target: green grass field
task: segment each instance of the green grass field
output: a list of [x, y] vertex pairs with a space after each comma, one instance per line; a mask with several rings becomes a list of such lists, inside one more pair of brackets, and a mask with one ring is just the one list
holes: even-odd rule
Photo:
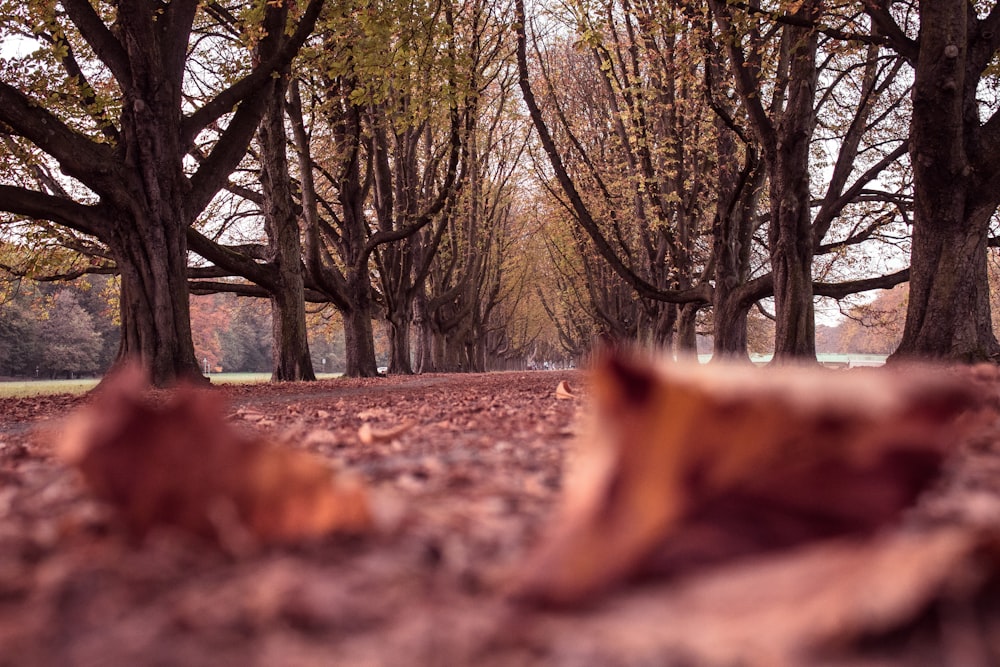
[[0, 381], [0, 398], [11, 398], [31, 396], [68, 393], [72, 394], [83, 393], [93, 388], [100, 381], [97, 377], [87, 379], [65, 380], [28, 380]]
[[[101, 379], [98, 378], [70, 380], [22, 380], [0, 381], [0, 398], [12, 398], [32, 396], [70, 393], [74, 394], [86, 392], [95, 387]], [[213, 384], [253, 383], [266, 382], [270, 379], [270, 373], [214, 373], [209, 376]], [[316, 376], [321, 379], [339, 378], [340, 374], [329, 373], [325, 374], [320, 373]]]

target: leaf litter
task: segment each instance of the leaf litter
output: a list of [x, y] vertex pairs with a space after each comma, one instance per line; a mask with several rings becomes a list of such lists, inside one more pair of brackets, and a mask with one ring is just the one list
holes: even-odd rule
[[[0, 664], [198, 664], [627, 665], [840, 665], [997, 664], [1000, 623], [997, 590], [1000, 477], [1000, 385], [995, 368], [881, 372], [767, 372], [710, 369], [709, 376], [623, 358], [606, 362], [590, 377], [574, 371], [347, 380], [220, 389], [186, 400], [182, 391], [136, 399], [131, 388], [115, 400], [162, 416], [160, 411], [185, 406], [223, 433], [225, 459], [305, 454], [324, 471], [324, 494], [348, 480], [382, 508], [358, 531], [313, 519], [312, 503], [289, 503], [264, 493], [266, 510], [286, 518], [266, 525], [299, 526], [253, 537], [254, 549], [238, 548], [253, 531], [252, 512], [187, 511], [191, 524], [157, 512], [133, 515], [132, 503], [101, 502], [102, 489], [52, 456], [53, 420], [22, 421], [30, 405], [0, 403], [0, 412], [13, 423], [38, 426], [3, 430], [1, 450], [27, 451], [0, 459]], [[196, 467], [219, 471], [209, 447], [188, 426], [181, 441], [195, 440], [174, 465], [187, 485], [208, 483], [215, 498], [220, 482]], [[146, 470], [126, 485], [134, 495], [162, 488], [161, 473]], [[252, 464], [230, 462], [238, 485], [261, 492]], [[358, 431], [366, 424], [383, 433], [408, 425], [401, 433], [362, 444]], [[99, 395], [86, 398], [83, 415], [113, 415]], [[279, 475], [283, 494], [310, 486]], [[93, 453], [99, 446], [68, 446], [64, 438], [58, 448]]]

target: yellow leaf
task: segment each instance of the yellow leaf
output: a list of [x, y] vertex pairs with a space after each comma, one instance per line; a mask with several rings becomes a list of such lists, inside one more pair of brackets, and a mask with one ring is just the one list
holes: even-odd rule
[[358, 435], [359, 440], [364, 444], [369, 445], [379, 442], [388, 442], [395, 439], [415, 426], [415, 422], [411, 421], [406, 421], [394, 427], [386, 429], [375, 429], [370, 423], [366, 422], [359, 428]]
[[556, 399], [567, 400], [573, 400], [577, 398], [571, 389], [569, 383], [565, 380], [558, 383], [555, 393]]

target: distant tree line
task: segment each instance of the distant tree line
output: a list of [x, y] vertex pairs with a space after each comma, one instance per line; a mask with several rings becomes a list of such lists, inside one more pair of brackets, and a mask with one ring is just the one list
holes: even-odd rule
[[0, 376], [52, 378], [88, 376], [103, 373], [114, 361], [118, 346], [119, 328], [114, 320], [116, 313], [113, 302], [109, 303], [108, 278], [96, 277], [72, 286], [54, 283], [37, 283], [25, 280], [8, 285], [0, 301]]

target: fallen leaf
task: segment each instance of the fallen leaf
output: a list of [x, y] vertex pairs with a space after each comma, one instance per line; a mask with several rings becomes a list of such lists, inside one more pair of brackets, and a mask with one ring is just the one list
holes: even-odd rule
[[364, 444], [369, 445], [379, 442], [388, 442], [395, 439], [415, 426], [415, 422], [411, 421], [406, 421], [394, 427], [386, 429], [375, 429], [370, 423], [366, 422], [359, 428], [358, 435], [359, 440]]
[[568, 382], [564, 380], [558, 383], [555, 393], [555, 398], [562, 400], [573, 400], [578, 397], [572, 391]]
[[247, 411], [239, 411], [237, 414], [240, 418], [251, 423], [255, 423], [263, 421], [266, 419], [265, 415], [259, 413]]
[[[615, 597], [614, 601], [584, 614], [553, 615], [536, 629], [542, 637], [572, 632], [572, 637], [587, 637], [597, 644], [628, 649], [629, 664], [660, 664], [661, 655], [689, 656], [681, 665], [769, 667], [776, 665], [928, 665], [933, 664], [978, 665], [996, 664], [996, 660], [936, 659], [922, 652], [918, 661], [901, 660], [901, 650], [885, 653], [894, 659], [872, 662], [830, 659], [839, 653], [857, 656], [857, 645], [877, 639], [905, 642], [920, 632], [919, 619], [933, 618], [932, 631], [948, 622], [948, 608], [988, 604], [1000, 576], [997, 535], [951, 527], [922, 532], [897, 530], [868, 539], [830, 540], [723, 565], [687, 576], [682, 580], [635, 587]], [[916, 651], [929, 649], [926, 643], [917, 643]], [[984, 627], [982, 637], [989, 638], [989, 630]]]
[[148, 399], [146, 377], [136, 368], [128, 368], [106, 381], [94, 403], [79, 410], [68, 422], [58, 446], [63, 458], [77, 467], [93, 493], [115, 507], [132, 533], [140, 537], [157, 525], [173, 526], [226, 544], [250, 540], [262, 543], [288, 543], [317, 537], [333, 532], [360, 532], [369, 529], [372, 523], [366, 487], [348, 475], [336, 475], [321, 459], [302, 451], [280, 448], [232, 427], [227, 421], [220, 396], [208, 390], [180, 386], [162, 405]]
[[325, 429], [312, 429], [306, 433], [301, 439], [301, 445], [305, 448], [319, 446], [335, 446], [341, 444], [341, 440], [336, 433]]
[[748, 366], [669, 364], [656, 366], [613, 355], [600, 362], [593, 375], [594, 416], [589, 435], [581, 439], [567, 481], [561, 509], [537, 551], [524, 563], [513, 589], [518, 596], [548, 603], [572, 605], [636, 574], [674, 574], [717, 562], [837, 536], [871, 533], [896, 519], [935, 477], [955, 437], [949, 430], [955, 416], [976, 402], [972, 391], [954, 378], [926, 369], [832, 371], [816, 368], [759, 369]]

